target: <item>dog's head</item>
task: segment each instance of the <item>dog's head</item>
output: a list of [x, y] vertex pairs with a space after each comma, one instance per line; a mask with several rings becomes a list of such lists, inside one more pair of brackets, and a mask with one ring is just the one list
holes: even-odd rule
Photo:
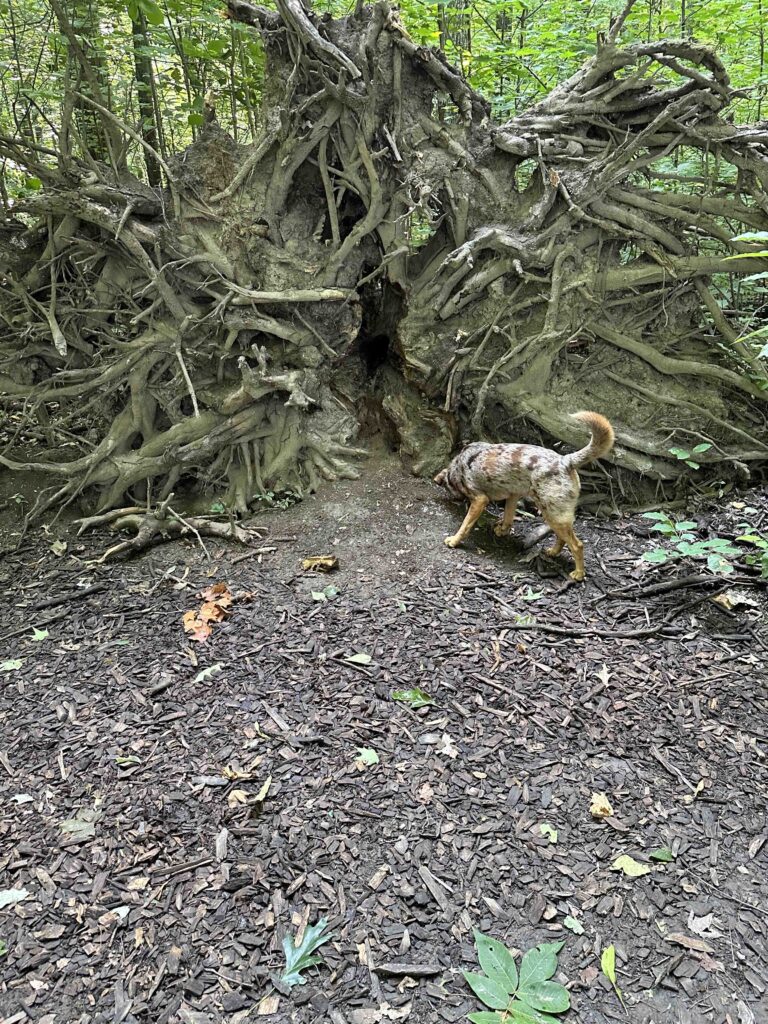
[[463, 496], [462, 492], [452, 484], [449, 471], [450, 467], [444, 469], [433, 478], [434, 482], [445, 490], [450, 497], [456, 500], [460, 500]]

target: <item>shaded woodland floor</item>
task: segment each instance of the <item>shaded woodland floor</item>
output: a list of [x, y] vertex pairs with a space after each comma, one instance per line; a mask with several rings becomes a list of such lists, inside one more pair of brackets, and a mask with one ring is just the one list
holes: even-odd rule
[[[476, 968], [473, 927], [520, 949], [564, 938], [558, 979], [569, 985], [574, 1008], [564, 1022], [752, 1022], [768, 1015], [768, 856], [765, 590], [748, 588], [754, 604], [728, 611], [711, 601], [712, 587], [647, 593], [653, 584], [691, 571], [679, 566], [641, 571], [636, 560], [650, 545], [646, 520], [579, 518], [590, 576], [582, 587], [565, 584], [570, 562], [522, 557], [514, 542], [494, 539], [488, 521], [461, 551], [441, 544], [461, 515], [432, 485], [403, 475], [393, 460], [381, 459], [360, 481], [339, 483], [297, 507], [264, 515], [263, 556], [207, 540], [210, 561], [194, 542], [162, 545], [134, 561], [95, 567], [83, 562], [110, 544], [107, 534], [77, 540], [60, 525], [30, 537], [0, 567], [5, 602], [0, 660], [22, 663], [1, 673], [2, 887], [27, 889], [27, 898], [0, 912], [0, 1017], [9, 1022], [241, 1024], [254, 1019], [341, 1024], [459, 1021], [479, 1007], [460, 974]], [[269, 979], [282, 965], [281, 937], [325, 915], [335, 936], [303, 987], [276, 993]], [[203, 588], [221, 580], [240, 598], [206, 644], [189, 642], [181, 622]], [[600, 952], [614, 943], [627, 1016], [600, 970]], [[301, 571], [302, 557], [337, 554], [339, 571], [322, 578]], [[416, 710], [391, 698], [394, 690], [416, 687], [431, 693], [435, 704]], [[653, 870], [630, 879], [610, 866], [625, 853]], [[603, 821], [589, 815], [592, 793], [606, 792], [615, 813]], [[738, 522], [726, 499], [701, 521]], [[378, 764], [356, 765], [360, 747], [376, 751]], [[49, 548], [60, 533], [70, 548], [59, 558]], [[659, 847], [672, 850], [674, 861], [648, 860]], [[331, 584], [339, 592], [323, 602], [312, 596]], [[538, 521], [520, 520], [517, 535], [531, 534]], [[566, 916], [581, 923], [582, 935], [563, 927]], [[252, 801], [271, 775], [264, 803]], [[32, 626], [49, 631], [46, 639], [32, 640]]]

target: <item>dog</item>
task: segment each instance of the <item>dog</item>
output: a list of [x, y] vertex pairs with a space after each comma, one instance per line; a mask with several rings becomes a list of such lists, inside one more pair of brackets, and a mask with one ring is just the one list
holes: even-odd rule
[[443, 542], [453, 549], [464, 541], [490, 502], [505, 500], [504, 516], [494, 529], [497, 537], [510, 534], [519, 498], [527, 496], [535, 501], [544, 520], [556, 534], [555, 544], [543, 553], [556, 557], [566, 545], [573, 555], [576, 569], [569, 575], [572, 580], [581, 581], [585, 578], [583, 544], [574, 532], [573, 525], [580, 488], [579, 468], [609, 453], [613, 446], [615, 437], [612, 426], [604, 416], [594, 412], [580, 411], [571, 416], [589, 426], [591, 437], [589, 444], [575, 452], [564, 455], [543, 447], [526, 444], [493, 444], [482, 442], [471, 443], [433, 479], [455, 499], [470, 499], [470, 507], [459, 530]]

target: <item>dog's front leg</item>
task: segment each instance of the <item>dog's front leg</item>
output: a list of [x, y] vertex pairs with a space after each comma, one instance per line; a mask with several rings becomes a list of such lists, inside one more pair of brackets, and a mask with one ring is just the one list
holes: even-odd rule
[[498, 537], [506, 536], [510, 533], [515, 519], [516, 509], [520, 496], [518, 495], [510, 495], [506, 500], [504, 514], [502, 520], [494, 528], [494, 532]]
[[445, 538], [444, 543], [449, 547], [454, 548], [464, 541], [477, 521], [485, 510], [489, 502], [489, 498], [484, 495], [480, 495], [473, 498], [465, 518], [459, 530], [453, 535]]

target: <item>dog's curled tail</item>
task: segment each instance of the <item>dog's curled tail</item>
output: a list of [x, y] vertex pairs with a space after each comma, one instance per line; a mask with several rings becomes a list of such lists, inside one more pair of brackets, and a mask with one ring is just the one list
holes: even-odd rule
[[581, 411], [570, 415], [575, 419], [587, 424], [591, 432], [591, 438], [589, 444], [580, 450], [566, 455], [563, 460], [568, 469], [577, 469], [596, 459], [603, 457], [611, 450], [614, 444], [615, 437], [613, 428], [607, 419], [598, 413], [587, 411]]

